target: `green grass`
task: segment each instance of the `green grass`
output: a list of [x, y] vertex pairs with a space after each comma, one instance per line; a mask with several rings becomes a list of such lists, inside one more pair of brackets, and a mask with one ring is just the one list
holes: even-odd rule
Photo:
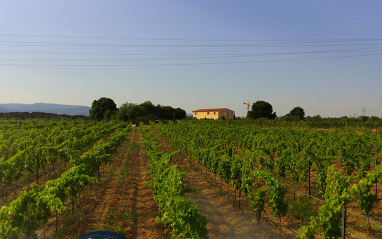
[[140, 150], [140, 146], [139, 143], [135, 142], [131, 142], [130, 147], [128, 154], [128, 156], [136, 155], [138, 154]]
[[111, 209], [106, 216], [103, 221], [105, 225], [103, 230], [111, 231], [119, 233], [123, 230], [123, 222], [130, 220], [128, 221], [133, 221], [135, 216], [134, 213], [129, 210], [125, 209], [121, 208], [123, 209]]
[[319, 206], [315, 204], [313, 204], [311, 200], [310, 202], [308, 197], [290, 197], [288, 200], [290, 204], [290, 209], [289, 207], [288, 214], [289, 216], [300, 220], [304, 222], [309, 222], [311, 216], [316, 216]]
[[82, 210], [74, 210], [73, 214], [70, 213], [72, 212], [67, 212], [67, 217], [65, 217], [65, 219], [60, 222], [59, 221], [60, 226], [57, 232], [54, 237], [55, 238], [62, 238], [64, 235], [67, 236], [69, 231], [70, 232], [70, 238], [77, 238], [81, 236], [78, 231], [79, 230], [73, 230], [73, 228], [80, 228], [82, 224], [83, 225], [87, 225], [88, 219]]

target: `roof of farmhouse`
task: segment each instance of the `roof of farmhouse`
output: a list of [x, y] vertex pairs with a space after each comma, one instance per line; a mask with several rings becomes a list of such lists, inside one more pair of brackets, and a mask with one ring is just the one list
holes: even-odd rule
[[206, 112], [217, 111], [227, 109], [228, 110], [230, 109], [224, 108], [213, 108], [209, 109], [199, 109], [191, 112]]

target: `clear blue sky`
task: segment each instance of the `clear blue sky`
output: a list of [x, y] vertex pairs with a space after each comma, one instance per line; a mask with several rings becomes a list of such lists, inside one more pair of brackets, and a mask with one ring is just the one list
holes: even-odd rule
[[226, 107], [235, 111], [237, 116], [247, 115], [244, 102], [262, 100], [271, 103], [278, 116], [286, 115], [292, 108], [300, 105], [310, 117], [319, 114], [325, 117], [358, 116], [364, 114], [382, 116], [380, 97], [382, 97], [382, 1], [331, 0], [327, 1], [220, 1], [140, 1], [112, 0], [20, 1], [0, 1], [0, 103], [53, 103], [91, 106], [92, 101], [101, 97], [113, 98], [118, 107], [126, 102], [139, 104], [150, 99], [152, 103], [184, 108], [188, 113], [201, 108]]

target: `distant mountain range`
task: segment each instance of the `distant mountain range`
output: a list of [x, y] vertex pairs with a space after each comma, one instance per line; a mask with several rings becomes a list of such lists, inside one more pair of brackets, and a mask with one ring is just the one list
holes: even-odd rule
[[9, 104], [0, 104], [0, 113], [17, 112], [40, 112], [57, 114], [76, 115], [82, 115], [87, 116], [89, 115], [89, 111], [92, 107], [74, 105], [70, 105], [50, 104], [45, 103], [25, 104], [18, 104], [13, 103]]

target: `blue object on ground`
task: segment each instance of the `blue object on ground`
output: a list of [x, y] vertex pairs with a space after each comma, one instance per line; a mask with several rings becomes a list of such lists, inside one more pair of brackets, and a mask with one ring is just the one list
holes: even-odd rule
[[96, 232], [92, 232], [85, 234], [78, 238], [76, 239], [126, 239], [125, 237], [117, 233], [112, 232], [108, 231], [94, 231]]

